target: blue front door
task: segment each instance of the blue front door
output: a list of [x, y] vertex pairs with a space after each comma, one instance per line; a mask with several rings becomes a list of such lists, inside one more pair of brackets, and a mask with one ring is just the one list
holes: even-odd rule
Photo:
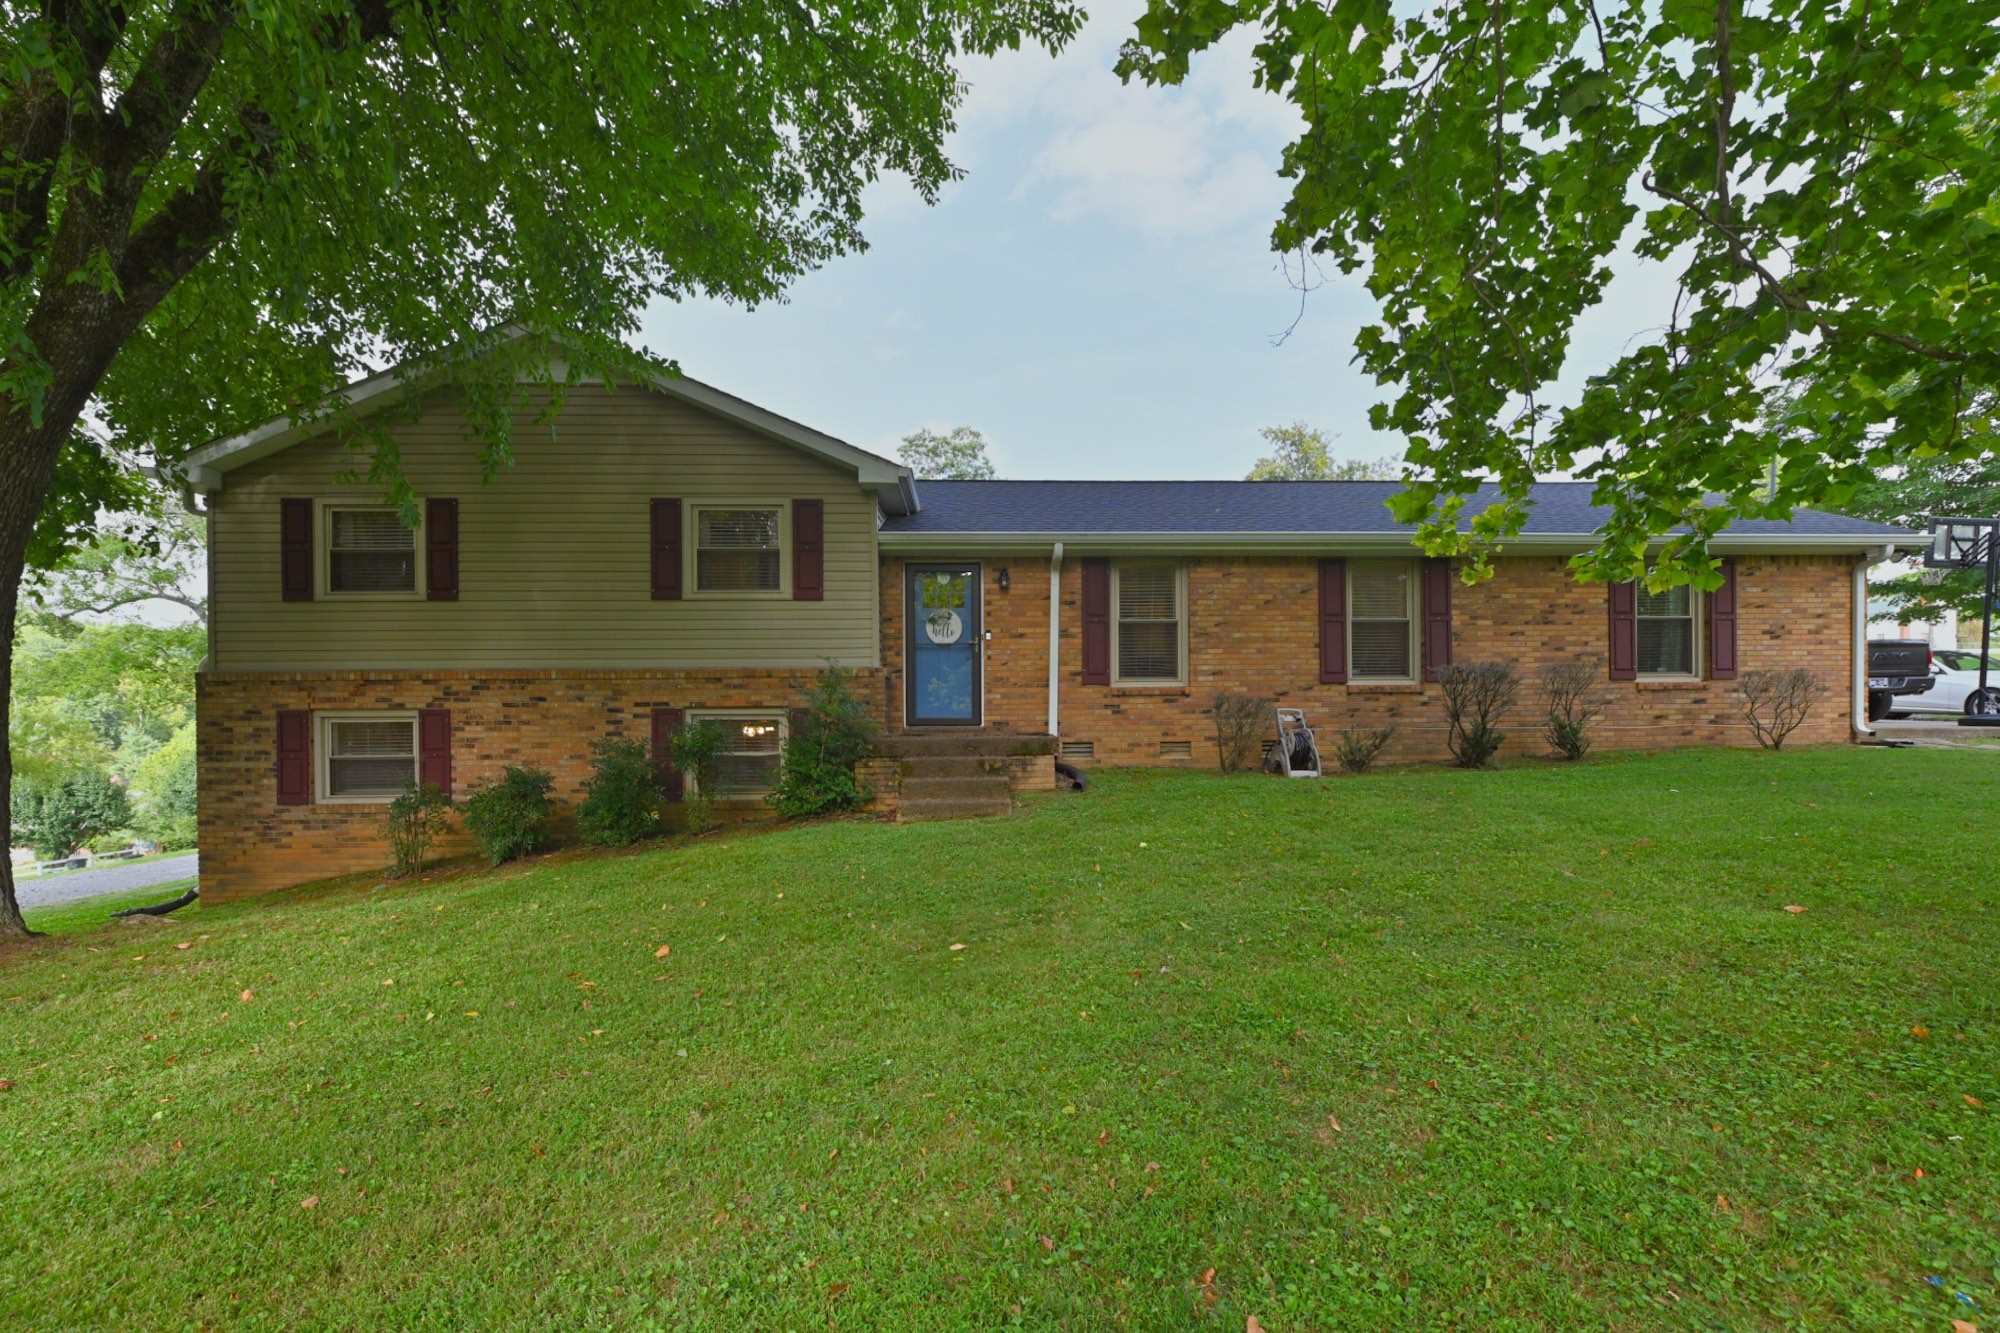
[[978, 726], [981, 722], [981, 661], [983, 636], [980, 611], [980, 567], [976, 564], [910, 566], [906, 572], [906, 713], [908, 724]]

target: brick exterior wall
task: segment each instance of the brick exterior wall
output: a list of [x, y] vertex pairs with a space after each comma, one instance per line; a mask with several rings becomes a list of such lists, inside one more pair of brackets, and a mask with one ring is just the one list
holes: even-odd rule
[[[555, 775], [554, 799], [571, 814], [590, 770], [589, 745], [600, 737], [617, 733], [648, 742], [652, 708], [784, 710], [797, 705], [813, 673], [802, 671], [679, 672], [522, 670], [510, 672], [207, 673], [198, 679], [199, 823], [203, 898], [225, 900], [299, 883], [380, 868], [389, 862], [381, 803], [323, 803], [280, 807], [276, 802], [276, 714], [279, 709], [344, 710], [447, 708], [451, 711], [454, 795], [459, 796], [513, 764], [536, 764]], [[470, 843], [456, 830], [439, 854], [470, 851]], [[879, 697], [869, 670], [856, 685], [864, 698]]]
[[[1230, 556], [1187, 559], [1188, 685], [1167, 688], [1081, 685], [1081, 564], [1068, 558], [1061, 579], [1060, 731], [1063, 741], [1091, 741], [1096, 764], [1212, 767], [1216, 760], [1209, 704], [1219, 691], [1241, 691], [1304, 708], [1316, 729], [1396, 724], [1399, 732], [1384, 761], [1433, 759], [1445, 756], [1441, 691], [1433, 685], [1323, 685], [1318, 682], [1317, 562], [1311, 558]], [[1453, 587], [1453, 660], [1511, 659], [1529, 680], [1510, 719], [1507, 753], [1542, 753], [1532, 677], [1544, 663], [1607, 654], [1606, 589], [1575, 582], [1563, 557], [1502, 557], [1491, 580]], [[1769, 555], [1737, 557], [1740, 670], [1809, 666], [1819, 672], [1829, 689], [1792, 743], [1826, 743], [1848, 739], [1853, 557]], [[1048, 579], [1046, 558], [994, 557], [982, 562], [987, 642], [984, 701], [988, 727], [1037, 732], [1047, 730]], [[1599, 747], [1655, 749], [1691, 744], [1753, 744], [1729, 681], [1611, 681], [1601, 687], [1611, 701], [1595, 732]], [[884, 559], [884, 709], [895, 727], [901, 722], [903, 560]], [[1162, 745], [1188, 741], [1190, 758], [1164, 757]], [[998, 568], [1010, 568], [1011, 589], [996, 587]]]
[[[807, 671], [498, 670], [494, 671], [213, 673], [199, 680], [200, 824], [204, 896], [213, 901], [385, 866], [382, 804], [276, 804], [276, 714], [280, 709], [339, 710], [451, 709], [454, 787], [459, 795], [511, 764], [534, 763], [555, 774], [557, 802], [572, 810], [589, 770], [588, 745], [607, 733], [649, 739], [651, 709], [790, 708], [813, 676]], [[1140, 688], [1081, 685], [1080, 562], [1068, 559], [1061, 580], [1060, 729], [1063, 740], [1092, 742], [1097, 765], [1214, 766], [1210, 703], [1219, 690], [1243, 691], [1305, 708], [1317, 729], [1398, 724], [1387, 761], [1437, 758], [1445, 753], [1438, 686], [1318, 684], [1316, 561], [1306, 558], [1230, 556], [1187, 560], [1189, 684]], [[1794, 742], [1832, 742], [1847, 739], [1852, 557], [1747, 555], [1738, 559], [1740, 669], [1811, 666], [1830, 688]], [[1543, 663], [1606, 652], [1605, 590], [1575, 583], [1559, 556], [1500, 559], [1494, 579], [1453, 591], [1454, 660], [1511, 659], [1529, 676]], [[983, 559], [984, 701], [986, 727], [1042, 735], [1047, 729], [1048, 578], [1046, 557]], [[1728, 682], [1609, 682], [1610, 706], [1597, 727], [1604, 749], [1751, 743]], [[856, 671], [855, 688], [892, 730], [902, 729], [904, 560], [882, 560], [883, 669]], [[1532, 686], [1512, 714], [1507, 753], [1541, 753]], [[862, 777], [876, 787], [875, 810], [893, 814], [897, 799], [894, 764], [875, 764]], [[1016, 790], [1043, 788], [1052, 780], [1046, 756], [1017, 765]], [[1171, 742], [1187, 742], [1187, 758], [1162, 754]], [[441, 853], [468, 849], [456, 833]], [[1001, 567], [1010, 570], [1010, 589], [996, 587]]]

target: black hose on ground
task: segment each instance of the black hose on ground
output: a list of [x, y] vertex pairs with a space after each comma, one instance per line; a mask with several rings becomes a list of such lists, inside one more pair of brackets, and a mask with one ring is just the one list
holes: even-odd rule
[[1083, 772], [1075, 766], [1057, 760], [1054, 765], [1056, 773], [1070, 782], [1075, 790], [1081, 791], [1087, 789], [1087, 781]]
[[156, 916], [165, 916], [196, 901], [198, 897], [198, 887], [189, 889], [177, 898], [167, 902], [117, 911], [111, 914], [114, 918], [139, 915]]

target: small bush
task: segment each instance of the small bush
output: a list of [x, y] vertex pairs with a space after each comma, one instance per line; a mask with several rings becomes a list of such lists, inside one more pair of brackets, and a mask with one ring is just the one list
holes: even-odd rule
[[1581, 660], [1551, 664], [1541, 671], [1539, 681], [1545, 711], [1545, 734], [1553, 750], [1564, 759], [1575, 761], [1583, 758], [1591, 745], [1590, 728], [1607, 704], [1607, 696], [1596, 688], [1602, 677], [1603, 659], [1599, 656]]
[[390, 802], [386, 814], [387, 835], [393, 859], [393, 873], [399, 876], [411, 875], [420, 871], [430, 849], [446, 830], [451, 801], [435, 784], [425, 783], [410, 788]]
[[1497, 725], [1512, 705], [1520, 686], [1519, 676], [1511, 662], [1484, 661], [1443, 667], [1438, 678], [1444, 692], [1448, 731], [1447, 742], [1457, 767], [1476, 769], [1488, 767], [1506, 737]]
[[553, 809], [549, 795], [554, 777], [540, 768], [508, 766], [499, 779], [476, 788], [464, 799], [465, 826], [490, 864], [495, 866], [534, 851], [546, 841], [546, 826]]
[[52, 784], [18, 783], [12, 794], [13, 838], [31, 845], [39, 859], [48, 860], [62, 859], [100, 835], [129, 827], [133, 816], [125, 791], [102, 772], [92, 770], [73, 773]]
[[721, 723], [712, 719], [704, 719], [682, 727], [672, 738], [672, 749], [675, 766], [694, 781], [694, 791], [686, 799], [684, 817], [688, 832], [696, 834], [704, 832], [714, 825], [714, 796], [719, 780], [720, 762], [727, 740], [727, 731]]
[[1271, 742], [1274, 724], [1274, 703], [1273, 699], [1232, 692], [1221, 692], [1214, 697], [1212, 708], [1220, 768], [1225, 773], [1254, 769], [1259, 766], [1265, 749]]
[[1804, 722], [1814, 704], [1826, 691], [1826, 686], [1816, 672], [1804, 667], [1784, 671], [1755, 670], [1742, 673], [1737, 684], [1737, 692], [1742, 701], [1744, 714], [1760, 746], [1779, 751], [1788, 735]]
[[829, 668], [821, 672], [814, 687], [806, 691], [806, 707], [794, 712], [777, 783], [768, 800], [781, 814], [796, 818], [855, 808], [865, 799], [853, 769], [869, 754], [874, 728], [861, 702], [853, 695], [845, 670]]
[[1345, 729], [1335, 733], [1334, 746], [1335, 757], [1342, 770], [1351, 774], [1361, 774], [1370, 770], [1379, 756], [1395, 737], [1396, 725], [1391, 724], [1385, 727]]
[[594, 845], [623, 847], [658, 831], [662, 794], [649, 745], [624, 736], [606, 736], [591, 744], [593, 773], [583, 784], [584, 796], [577, 809], [578, 832], [583, 841]]

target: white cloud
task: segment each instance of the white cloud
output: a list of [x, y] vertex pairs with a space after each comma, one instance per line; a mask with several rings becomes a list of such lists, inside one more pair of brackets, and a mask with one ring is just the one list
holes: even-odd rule
[[1094, 15], [1072, 46], [1054, 61], [1039, 51], [1009, 52], [971, 67], [959, 152], [967, 162], [1030, 146], [1022, 188], [1060, 222], [1097, 218], [1152, 237], [1207, 235], [1249, 224], [1266, 228], [1282, 206], [1288, 184], [1276, 177], [1281, 151], [1302, 123], [1286, 102], [1252, 86], [1254, 33], [1238, 31], [1197, 62], [1183, 86], [1167, 89], [1122, 84], [1111, 69], [1141, 7], [1128, 2]]

